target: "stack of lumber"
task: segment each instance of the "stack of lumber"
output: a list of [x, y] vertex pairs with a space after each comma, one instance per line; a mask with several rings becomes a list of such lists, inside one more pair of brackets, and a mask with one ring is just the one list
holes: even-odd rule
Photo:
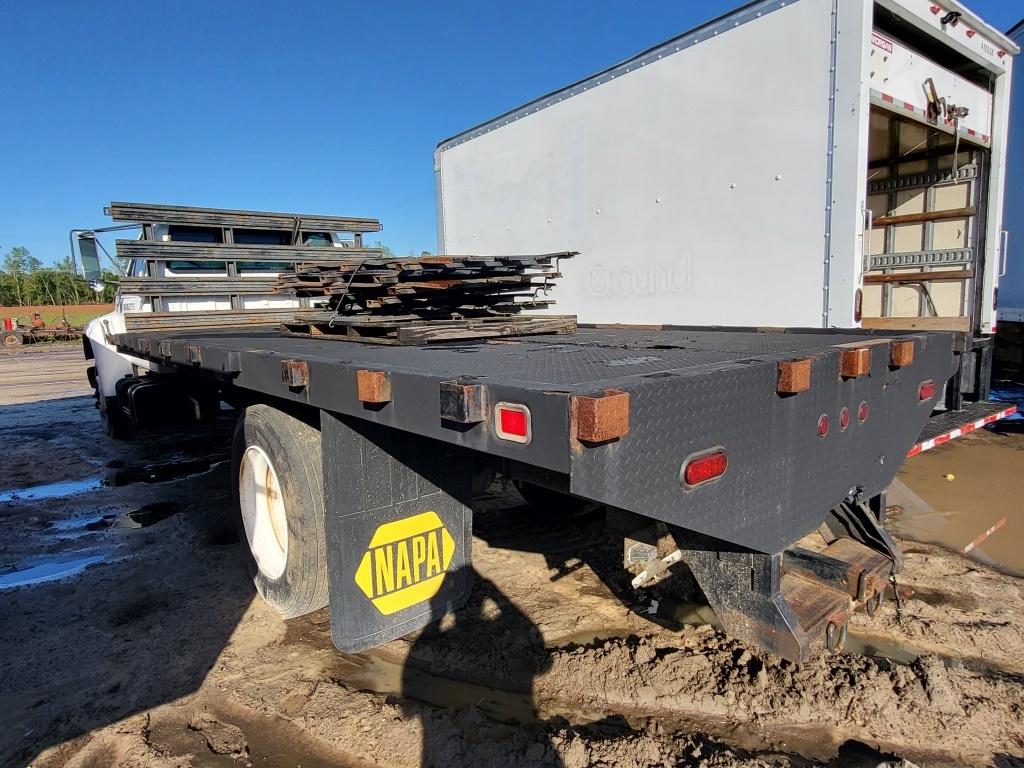
[[297, 263], [294, 272], [280, 274], [274, 291], [305, 297], [328, 297], [327, 309], [336, 315], [350, 317], [411, 316], [421, 318], [477, 317], [515, 314], [525, 309], [545, 308], [553, 304], [548, 292], [559, 277], [558, 264], [560, 260], [574, 256], [577, 252], [562, 252], [531, 256], [431, 256], [400, 258], [366, 258], [341, 261]]

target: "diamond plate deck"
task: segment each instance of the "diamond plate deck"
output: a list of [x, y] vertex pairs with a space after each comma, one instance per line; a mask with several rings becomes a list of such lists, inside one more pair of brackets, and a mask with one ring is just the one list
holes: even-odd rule
[[[177, 369], [215, 377], [241, 388], [473, 449], [489, 457], [513, 461], [502, 468], [514, 473], [521, 464], [566, 475], [571, 493], [764, 552], [778, 552], [818, 525], [832, 507], [851, 497], [867, 498], [885, 489], [928, 418], [930, 403], [917, 401], [921, 380], [943, 381], [955, 371], [952, 334], [813, 330], [777, 331], [702, 329], [581, 328], [574, 336], [541, 336], [416, 347], [391, 347], [284, 337], [270, 328], [139, 332], [118, 337], [121, 350]], [[532, 413], [532, 438], [526, 445], [499, 439], [486, 410], [481, 421], [457, 424], [443, 419], [439, 400], [443, 381], [483, 385], [490, 406], [503, 401], [526, 405]], [[629, 393], [628, 434], [604, 444], [583, 446], [571, 438], [570, 406], [573, 396], [599, 396], [612, 389]], [[685, 457], [717, 446], [727, 450], [730, 468], [721, 479], [686, 490], [678, 479]], [[811, 359], [811, 389], [790, 396], [776, 392], [778, 362], [796, 358]], [[391, 382], [391, 401], [369, 408], [358, 396], [357, 371], [386, 371]], [[849, 378], [839, 375], [843, 346], [859, 342], [870, 346], [870, 374]], [[889, 338], [914, 339], [917, 351], [912, 366], [891, 367]], [[297, 360], [307, 363], [308, 383], [289, 387], [282, 379], [282, 366]], [[817, 425], [822, 414], [832, 419], [830, 434], [818, 438]], [[871, 416], [862, 425], [856, 417], [860, 402], [869, 403]], [[839, 428], [842, 408], [854, 415], [847, 429]]]

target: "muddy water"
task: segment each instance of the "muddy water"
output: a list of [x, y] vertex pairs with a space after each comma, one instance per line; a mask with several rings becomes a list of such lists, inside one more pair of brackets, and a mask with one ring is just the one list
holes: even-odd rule
[[257, 766], [261, 768], [354, 768], [365, 763], [342, 757], [320, 745], [283, 719], [272, 716], [257, 717], [233, 707], [230, 712], [215, 709], [213, 714], [219, 721], [239, 729], [243, 746], [239, 753], [218, 753], [210, 744], [204, 734], [188, 723], [173, 719], [154, 718], [148, 731], [149, 743], [159, 751], [169, 754], [190, 754], [189, 765], [195, 768], [216, 768], [232, 766]]
[[939, 544], [1016, 576], [1024, 576], [1024, 435], [1001, 435], [985, 431], [956, 440], [907, 460], [888, 494], [888, 503], [898, 508], [891, 511], [890, 525], [900, 537]]
[[204, 474], [224, 465], [228, 461], [220, 453], [213, 456], [194, 458], [187, 458], [136, 465], [131, 465], [117, 470], [110, 480], [112, 486], [121, 486], [137, 483], [153, 484], [186, 479]]
[[29, 586], [70, 578], [79, 574], [89, 567], [102, 562], [107, 559], [105, 554], [76, 555], [68, 555], [49, 558], [44, 558], [37, 562], [0, 575], [0, 590]]
[[16, 501], [33, 501], [62, 498], [98, 489], [104, 486], [104, 478], [100, 475], [79, 480], [67, 480], [33, 486], [25, 488], [0, 490], [0, 503]]

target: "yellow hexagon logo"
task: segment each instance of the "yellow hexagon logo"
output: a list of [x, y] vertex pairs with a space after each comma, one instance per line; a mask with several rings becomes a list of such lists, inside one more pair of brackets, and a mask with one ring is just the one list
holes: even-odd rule
[[383, 524], [377, 528], [355, 572], [354, 580], [359, 588], [382, 614], [389, 615], [429, 599], [439, 591], [455, 551], [455, 543], [436, 512], [428, 511], [410, 517]]

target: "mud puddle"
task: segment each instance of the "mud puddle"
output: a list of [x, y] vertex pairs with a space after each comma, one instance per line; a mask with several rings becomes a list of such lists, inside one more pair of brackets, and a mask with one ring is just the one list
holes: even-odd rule
[[259, 717], [238, 711], [204, 710], [195, 713], [185, 722], [175, 719], [154, 718], [145, 735], [148, 744], [162, 754], [191, 755], [189, 765], [195, 768], [219, 768], [223, 766], [256, 766], [262, 768], [354, 768], [363, 764], [332, 753], [305, 737], [286, 721], [274, 716]]
[[124, 527], [135, 528], [145, 528], [160, 522], [180, 512], [184, 508], [181, 503], [173, 501], [157, 501], [143, 506], [126, 514], [118, 523]]
[[183, 510], [183, 504], [176, 501], [156, 501], [127, 512], [103, 511], [77, 517], [55, 520], [49, 524], [50, 537], [60, 540], [73, 539], [114, 527], [127, 528], [145, 528], [167, 519]]
[[68, 480], [38, 485], [20, 489], [10, 489], [0, 491], [0, 503], [18, 501], [32, 501], [64, 498], [98, 489], [106, 485], [103, 476], [94, 476], [79, 480]]
[[110, 479], [110, 484], [115, 487], [138, 483], [153, 484], [185, 479], [205, 474], [225, 465], [228, 459], [218, 455], [213, 457], [196, 458], [132, 465], [117, 470]]
[[51, 537], [58, 540], [74, 539], [109, 528], [116, 520], [118, 516], [116, 512], [98, 512], [83, 516], [57, 520], [50, 523], [49, 529]]
[[97, 553], [95, 554], [63, 555], [45, 559], [0, 575], [0, 590], [37, 585], [42, 583], [66, 579], [79, 575], [87, 568], [107, 560], [107, 555]]
[[65, 480], [17, 489], [0, 490], [0, 503], [52, 500], [70, 497], [112, 486], [117, 487], [138, 483], [153, 484], [199, 476], [212, 471], [227, 463], [227, 459], [219, 454], [213, 457], [193, 458], [120, 467], [108, 478], [98, 475], [76, 480]]
[[459, 709], [475, 707], [495, 720], [523, 724], [538, 723], [556, 718], [576, 724], [596, 723], [609, 714], [601, 710], [591, 710], [551, 700], [543, 702], [534, 701], [533, 690], [514, 691], [461, 681], [453, 678], [436, 675], [414, 665], [390, 657], [383, 652], [371, 651], [362, 654], [342, 657], [335, 668], [332, 681], [359, 690], [409, 699], [441, 708], [453, 707]]
[[[1024, 451], [1007, 449], [1003, 442], [1007, 437], [984, 433], [961, 439], [908, 460], [888, 490], [887, 501], [891, 506], [888, 522], [891, 529], [902, 538], [937, 544], [1015, 576], [1024, 576], [1024, 504], [1019, 503], [1024, 496], [1024, 473], [1019, 471], [1024, 462]], [[987, 499], [984, 505], [977, 504], [980, 498]]]

